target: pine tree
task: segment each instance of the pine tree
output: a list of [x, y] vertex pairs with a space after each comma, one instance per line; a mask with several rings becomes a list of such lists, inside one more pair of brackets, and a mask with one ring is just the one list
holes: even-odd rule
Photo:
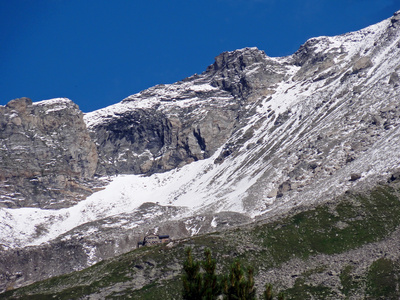
[[216, 263], [215, 259], [212, 259], [211, 254], [211, 249], [205, 249], [204, 254], [206, 259], [202, 262], [202, 266], [205, 273], [203, 275], [203, 299], [210, 300], [218, 299], [217, 298], [220, 294], [221, 290], [219, 281], [217, 276], [215, 272], [216, 268]]
[[[265, 288], [263, 295], [263, 299], [266, 300], [273, 300], [272, 284], [267, 284], [266, 283]], [[280, 300], [284, 300], [284, 295], [283, 293], [279, 293], [277, 299]]]
[[247, 271], [247, 275], [248, 279], [247, 280], [244, 274], [245, 273], [241, 267], [240, 262], [237, 260], [232, 264], [230, 272], [229, 277], [225, 277], [223, 287], [224, 285], [224, 299], [229, 300], [251, 300], [256, 299], [256, 289], [254, 288], [253, 269], [249, 268]]
[[247, 284], [246, 285], [246, 289], [245, 294], [246, 292], [246, 298], [244, 299], [256, 299], [256, 290], [254, 286], [254, 276], [253, 278], [254, 273], [254, 269], [251, 267], [250, 266], [247, 270], [248, 276]]
[[264, 294], [263, 292], [264, 300], [271, 300], [273, 299], [272, 286], [271, 284], [266, 284]]
[[[242, 268], [239, 260], [236, 260], [231, 266], [229, 275], [222, 278], [216, 274], [216, 260], [212, 258], [210, 249], [205, 249], [204, 253], [205, 259], [200, 262], [193, 260], [191, 248], [186, 248], [186, 260], [184, 261], [182, 278], [183, 284], [183, 290], [182, 295], [184, 300], [217, 300], [219, 296], [223, 295], [223, 299], [228, 300], [256, 300], [256, 290], [254, 286], [253, 268], [249, 267], [247, 270]], [[272, 285], [266, 283], [263, 295], [263, 300], [273, 300]], [[280, 300], [284, 300], [284, 295], [281, 292], [276, 299]]]
[[183, 291], [182, 295], [184, 300], [201, 300], [203, 293], [203, 288], [202, 277], [200, 273], [200, 263], [193, 260], [192, 253], [192, 248], [186, 248], [186, 259], [183, 265], [184, 274], [182, 276], [183, 287]]

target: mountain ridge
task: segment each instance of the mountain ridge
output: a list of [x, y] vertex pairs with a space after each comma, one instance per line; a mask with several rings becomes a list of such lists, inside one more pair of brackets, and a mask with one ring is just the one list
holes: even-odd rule
[[[126, 98], [120, 103], [79, 117], [79, 124], [85, 123], [87, 135], [96, 147], [97, 161], [93, 179], [95, 183], [88, 182], [87, 186], [103, 190], [87, 195], [79, 203], [58, 201], [62, 208], [51, 210], [36, 208], [1, 208], [2, 273], [4, 278], [14, 278], [12, 274], [22, 273], [16, 286], [34, 280], [18, 267], [4, 265], [4, 261], [17, 260], [16, 251], [35, 253], [36, 246], [47, 251], [66, 243], [80, 256], [70, 267], [63, 266], [63, 272], [93, 264], [98, 261], [131, 250], [139, 237], [148, 232], [160, 230], [177, 238], [213, 231], [284, 213], [299, 205], [313, 205], [339, 197], [349, 190], [363, 190], [396, 174], [399, 170], [399, 127], [400, 107], [397, 103], [399, 96], [399, 11], [393, 17], [361, 30], [335, 37], [320, 37], [308, 40], [294, 55], [272, 59], [255, 47], [222, 53], [206, 71], [170, 85], [159, 85]], [[24, 126], [7, 119], [2, 126]], [[62, 178], [63, 182], [80, 179], [72, 177]], [[46, 258], [38, 258], [37, 264], [43, 264]], [[72, 126], [68, 136], [78, 131]], [[8, 119], [15, 111], [4, 114]]]

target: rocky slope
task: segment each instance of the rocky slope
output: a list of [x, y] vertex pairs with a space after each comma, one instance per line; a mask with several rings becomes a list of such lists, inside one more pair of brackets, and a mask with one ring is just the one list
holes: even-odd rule
[[[19, 177], [29, 182], [38, 177], [59, 194], [69, 190], [68, 181], [92, 188], [70, 198], [51, 195], [39, 202], [38, 207], [64, 207], [53, 211], [36, 208], [0, 209], [1, 276], [16, 286], [54, 274], [46, 269], [46, 256], [34, 255], [39, 252], [48, 253], [66, 243], [71, 244], [69, 255], [82, 258], [78, 262], [68, 265], [70, 258], [66, 255], [55, 272], [63, 273], [82, 268], [103, 259], [128, 251], [143, 234], [154, 230], [177, 238], [211, 231], [283, 214], [300, 205], [313, 205], [339, 197], [349, 190], [364, 190], [397, 174], [400, 161], [399, 120], [400, 12], [391, 18], [359, 31], [333, 37], [320, 37], [309, 40], [292, 56], [272, 59], [256, 48], [248, 48], [220, 54], [205, 72], [170, 85], [160, 85], [128, 97], [118, 104], [84, 115], [70, 107], [61, 115], [69, 130], [62, 131], [59, 122], [51, 123], [58, 131], [52, 135], [50, 129], [41, 131], [43, 120], [57, 112], [51, 105], [75, 106], [66, 100], [55, 100], [33, 104], [26, 100], [17, 100], [2, 108], [4, 121], [9, 131], [2, 142], [17, 149], [20, 141], [12, 142], [19, 131], [28, 136], [29, 127], [39, 134], [23, 140], [26, 149], [40, 144], [42, 150], [34, 153], [38, 167], [29, 163], [22, 174], [14, 160], [5, 160], [12, 151], [4, 152], [0, 167], [7, 176], [2, 182], [8, 207], [35, 206], [31, 192], [19, 196], [9, 192], [17, 189]], [[109, 183], [104, 190], [93, 193], [93, 184], [86, 183], [88, 179], [95, 179], [97, 183], [106, 179]], [[48, 161], [53, 161], [51, 177], [39, 177], [38, 173]], [[21, 109], [13, 108], [13, 103], [22, 103], [28, 108], [28, 116], [37, 120], [32, 127]], [[23, 269], [19, 252], [33, 260], [32, 269]], [[36, 266], [44, 266], [41, 274], [33, 272]], [[55, 144], [39, 142], [43, 140], [53, 138]], [[71, 139], [71, 132], [79, 132], [78, 138]], [[74, 205], [69, 199], [85, 199]], [[43, 189], [39, 189], [39, 195], [47, 195]], [[60, 182], [51, 182], [62, 175]], [[39, 112], [42, 105], [48, 108]]]
[[399, 287], [400, 253], [392, 249], [398, 249], [400, 242], [399, 228], [400, 222], [399, 180], [389, 179], [388, 183], [362, 193], [348, 192], [344, 196], [322, 205], [295, 208], [285, 217], [274, 217], [237, 228], [180, 240], [175, 240], [167, 245], [152, 247], [144, 247], [98, 264], [84, 270], [37, 283], [27, 287], [10, 291], [0, 295], [0, 299], [17, 299], [21, 296], [37, 299], [117, 299], [180, 299], [182, 285], [181, 280], [181, 272], [184, 259], [186, 246], [192, 246], [195, 259], [203, 259], [203, 248], [210, 248], [217, 261], [217, 273], [226, 273], [229, 266], [235, 259], [239, 259], [244, 267], [253, 266], [255, 270], [255, 284], [259, 296], [263, 292], [265, 283], [272, 283], [275, 292], [284, 292], [286, 299], [396, 299], [400, 297]]
[[6, 106], [0, 107], [0, 207], [26, 207], [31, 206], [44, 208], [64, 206], [63, 202], [77, 203], [83, 196], [93, 193], [93, 185], [85, 182], [92, 180], [97, 164], [98, 157], [95, 145], [90, 138], [83, 120], [83, 115], [76, 104], [67, 99], [57, 99], [33, 103], [28, 97], [10, 101]]
[[[283, 78], [285, 69], [256, 48], [251, 48], [223, 54], [217, 57], [215, 63], [209, 67], [205, 73], [188, 78], [183, 81], [170, 85], [159, 85], [125, 99], [120, 103], [88, 114], [85, 117], [92, 138], [98, 146], [100, 161], [97, 171], [100, 174], [126, 173], [131, 174], [148, 174], [170, 170], [198, 160], [209, 158], [228, 140], [236, 129], [242, 116], [247, 113], [248, 105], [253, 103], [257, 96], [268, 94], [268, 88]], [[269, 69], [269, 72], [256, 72], [251, 75], [247, 72], [256, 68]]]

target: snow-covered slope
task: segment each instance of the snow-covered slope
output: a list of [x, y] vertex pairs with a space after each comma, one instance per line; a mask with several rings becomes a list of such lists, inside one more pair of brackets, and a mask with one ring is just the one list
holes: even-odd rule
[[152, 231], [174, 231], [177, 237], [209, 231], [218, 227], [218, 215], [225, 212], [240, 213], [245, 223], [251, 218], [268, 216], [281, 213], [299, 205], [310, 205], [336, 197], [351, 189], [365, 189], [377, 182], [387, 180], [400, 169], [400, 82], [399, 78], [400, 58], [400, 14], [396, 13], [392, 18], [358, 31], [334, 37], [320, 37], [309, 40], [294, 54], [288, 57], [270, 58], [256, 48], [248, 48], [221, 54], [204, 73], [170, 85], [161, 85], [128, 97], [120, 103], [85, 115], [84, 119], [99, 152], [98, 174], [110, 183], [103, 189], [72, 206], [56, 210], [48, 210], [36, 208], [0, 209], [0, 242], [4, 250], [75, 238], [91, 241], [87, 263], [91, 264], [105, 257], [96, 249], [102, 240], [93, 241], [94, 233], [107, 228], [115, 240], [124, 237], [127, 231], [141, 228], [136, 234]]

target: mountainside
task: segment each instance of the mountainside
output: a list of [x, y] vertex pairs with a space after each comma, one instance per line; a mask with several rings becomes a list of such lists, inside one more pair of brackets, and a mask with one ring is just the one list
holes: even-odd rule
[[398, 299], [400, 295], [399, 286], [400, 252], [393, 249], [399, 249], [400, 243], [399, 229], [400, 221], [399, 180], [395, 180], [362, 193], [348, 193], [334, 201], [305, 210], [295, 208], [286, 216], [259, 221], [237, 228], [174, 241], [166, 245], [144, 247], [94, 265], [84, 270], [53, 278], [1, 294], [0, 299], [65, 299], [181, 299], [182, 282], [181, 275], [186, 246], [192, 246], [195, 260], [202, 259], [204, 249], [209, 247], [217, 261], [217, 273], [227, 273], [229, 266], [235, 259], [239, 259], [244, 267], [253, 266], [255, 271], [255, 285], [259, 298], [263, 292], [265, 283], [272, 283], [274, 292], [283, 292], [286, 299]]
[[400, 10], [393, 17], [359, 31], [333, 37], [321, 37], [310, 39], [289, 57], [272, 58], [256, 48], [248, 48], [220, 54], [205, 72], [170, 85], [159, 85], [127, 98], [112, 106], [83, 115], [69, 99], [56, 99], [34, 103], [25, 98], [14, 100], [0, 109], [0, 206], [0, 268], [1, 288], [16, 287], [56, 275], [82, 269], [104, 259], [132, 250], [143, 235], [150, 232], [168, 234], [175, 239], [224, 229], [284, 215], [296, 207], [314, 207], [324, 202], [333, 202], [349, 191], [363, 192], [378, 184], [399, 178], [400, 152], [400, 77]]

